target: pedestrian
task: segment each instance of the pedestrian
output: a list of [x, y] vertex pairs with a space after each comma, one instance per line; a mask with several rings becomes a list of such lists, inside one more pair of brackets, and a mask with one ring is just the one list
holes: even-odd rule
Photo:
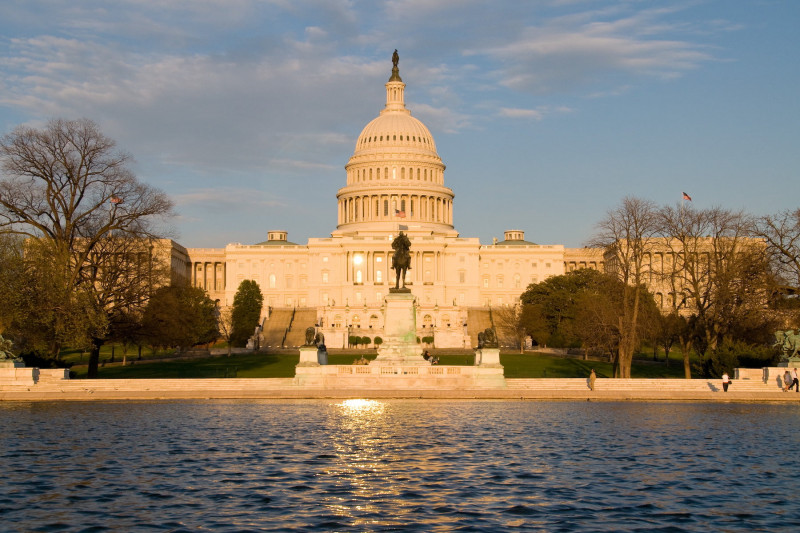
[[796, 366], [791, 374], [792, 381], [789, 387], [790, 390], [793, 385], [795, 388], [796, 392], [800, 392], [800, 381], [798, 381], [798, 376], [797, 369]]
[[595, 388], [596, 374], [594, 369], [591, 369], [591, 372], [589, 378], [589, 387], [591, 391], [595, 390]]
[[326, 347], [324, 343], [320, 343], [317, 347], [317, 354], [318, 364], [323, 365], [328, 365], [328, 355]]
[[783, 391], [786, 392], [790, 389], [793, 383], [792, 377], [790, 372], [787, 368], [783, 376]]
[[727, 373], [723, 373], [722, 378], [723, 392], [727, 392], [729, 384], [730, 384], [730, 379]]

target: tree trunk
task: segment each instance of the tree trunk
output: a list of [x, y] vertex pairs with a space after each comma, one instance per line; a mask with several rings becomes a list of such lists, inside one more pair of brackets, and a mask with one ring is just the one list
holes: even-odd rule
[[100, 353], [101, 348], [104, 343], [102, 339], [93, 339], [89, 357], [87, 374], [87, 378], [94, 379], [98, 378], [98, 372]]
[[688, 351], [684, 353], [683, 354], [683, 361], [684, 365], [685, 379], [691, 379], [691, 368]]

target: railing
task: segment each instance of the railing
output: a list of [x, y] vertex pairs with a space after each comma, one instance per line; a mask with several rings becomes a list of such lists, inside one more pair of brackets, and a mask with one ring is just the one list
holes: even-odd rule
[[326, 367], [328, 373], [334, 373], [338, 375], [372, 375], [384, 377], [391, 376], [419, 376], [423, 375], [444, 376], [461, 376], [463, 368], [468, 368], [462, 373], [469, 374], [475, 367], [443, 366], [397, 366], [383, 365], [379, 366], [359, 365], [331, 365]]

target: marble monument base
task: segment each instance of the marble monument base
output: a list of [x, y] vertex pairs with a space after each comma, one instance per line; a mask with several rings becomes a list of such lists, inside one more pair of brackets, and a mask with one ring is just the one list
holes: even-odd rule
[[423, 350], [417, 342], [416, 327], [416, 313], [414, 305], [414, 296], [409, 290], [394, 289], [386, 296], [385, 319], [383, 342], [379, 348], [377, 358], [369, 363], [373, 366], [431, 366], [422, 356]]
[[305, 367], [308, 366], [319, 366], [318, 357], [318, 350], [316, 346], [301, 346], [299, 350], [300, 352], [300, 357], [299, 362], [297, 366]]

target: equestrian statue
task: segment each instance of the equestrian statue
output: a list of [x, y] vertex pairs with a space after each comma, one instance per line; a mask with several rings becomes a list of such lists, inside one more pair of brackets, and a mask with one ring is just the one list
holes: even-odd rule
[[[411, 267], [410, 240], [401, 230], [399, 234], [393, 241], [392, 246], [394, 252], [392, 259], [392, 268], [396, 273], [396, 284], [394, 289], [407, 291], [405, 284], [405, 277], [407, 272]], [[402, 288], [400, 285], [402, 279]]]

